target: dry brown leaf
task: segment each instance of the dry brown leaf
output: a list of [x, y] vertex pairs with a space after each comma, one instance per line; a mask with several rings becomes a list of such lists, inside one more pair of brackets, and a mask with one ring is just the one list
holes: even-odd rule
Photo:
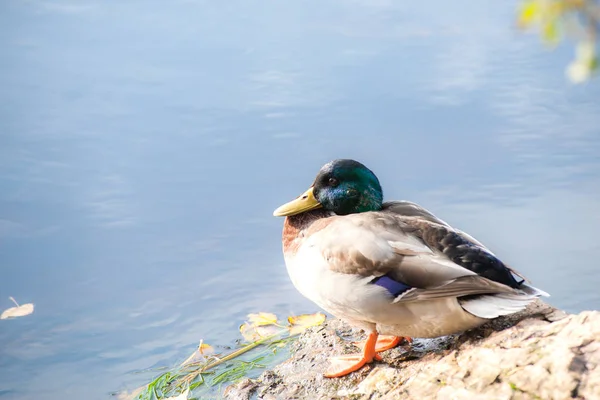
[[304, 314], [296, 316], [292, 316], [288, 317], [288, 321], [291, 325], [290, 330], [290, 335], [295, 335], [300, 333], [306, 329], [310, 327], [320, 325], [324, 322], [326, 318], [325, 314], [319, 312], [314, 314]]
[[28, 315], [34, 313], [34, 304], [30, 303], [19, 305], [13, 297], [8, 298], [15, 303], [16, 307], [12, 307], [7, 309], [0, 314], [0, 319], [4, 319], [20, 317]]

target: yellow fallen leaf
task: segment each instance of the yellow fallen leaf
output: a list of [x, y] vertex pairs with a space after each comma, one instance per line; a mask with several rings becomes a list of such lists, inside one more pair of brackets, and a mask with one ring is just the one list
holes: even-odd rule
[[259, 325], [259, 326], [248, 324], [250, 323], [245, 323], [240, 326], [240, 332], [246, 341], [250, 342], [254, 342], [263, 338], [274, 335], [278, 333], [282, 332], [282, 328], [278, 326], [274, 325]]
[[0, 319], [4, 319], [20, 317], [28, 315], [34, 313], [34, 304], [30, 303], [19, 305], [13, 297], [8, 298], [15, 303], [16, 307], [12, 307], [7, 309], [0, 314]]
[[277, 323], [277, 316], [272, 313], [261, 312], [248, 314], [248, 320], [240, 326], [240, 331], [243, 337], [248, 341], [252, 342], [277, 333], [281, 328]]
[[277, 324], [277, 316], [272, 313], [260, 312], [256, 314], [252, 313], [248, 315], [248, 322], [252, 325], [258, 326], [269, 325], [273, 325]]
[[205, 354], [209, 354], [214, 353], [214, 348], [211, 346], [205, 343], [203, 343], [201, 342], [198, 348], [198, 352], [199, 352], [204, 355]]
[[319, 312], [314, 314], [304, 314], [296, 316], [292, 316], [288, 317], [288, 322], [293, 325], [313, 326], [322, 324], [326, 318], [325, 314]]
[[324, 322], [326, 318], [325, 314], [319, 312], [314, 314], [305, 314], [296, 316], [292, 316], [288, 317], [288, 321], [291, 325], [290, 330], [290, 335], [295, 335], [300, 333], [306, 329], [310, 327], [320, 325]]
[[253, 342], [259, 339], [260, 337], [256, 331], [256, 327], [251, 325], [247, 323], [243, 323], [239, 328], [240, 332], [246, 341], [251, 342]]
[[183, 366], [196, 361], [207, 358], [203, 356], [214, 353], [214, 348], [211, 346], [205, 343], [201, 340], [197, 348], [186, 360], [181, 363], [181, 366]]

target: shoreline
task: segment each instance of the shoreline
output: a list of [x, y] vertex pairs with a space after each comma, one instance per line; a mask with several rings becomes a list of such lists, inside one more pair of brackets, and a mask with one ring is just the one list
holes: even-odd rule
[[475, 329], [460, 334], [431, 339], [415, 339], [412, 346], [405, 344], [381, 353], [383, 361], [373, 363], [343, 378], [328, 379], [322, 376], [330, 356], [356, 352], [358, 348], [339, 336], [357, 338], [357, 332], [338, 319], [327, 320], [323, 325], [307, 329], [292, 346], [290, 358], [254, 379], [245, 379], [228, 387], [225, 392], [225, 399], [237, 400], [256, 399], [312, 399], [368, 400], [387, 399], [495, 399], [587, 399], [600, 398], [600, 311], [584, 311], [578, 314], [568, 314], [537, 300], [522, 312], [495, 319]]

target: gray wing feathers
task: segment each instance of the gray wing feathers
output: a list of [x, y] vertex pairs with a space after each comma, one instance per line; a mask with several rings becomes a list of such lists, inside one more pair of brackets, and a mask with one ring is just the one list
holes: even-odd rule
[[480, 294], [505, 293], [514, 293], [515, 290], [505, 285], [491, 281], [485, 278], [476, 276], [466, 276], [456, 279], [438, 287], [431, 287], [424, 289], [415, 288], [408, 291], [395, 298], [393, 302], [400, 302], [421, 301], [447, 297], [456, 297]]
[[432, 213], [415, 203], [402, 200], [404, 201], [392, 201], [384, 203], [382, 207], [383, 211], [388, 210], [392, 212], [403, 216], [412, 217], [419, 217], [428, 221], [436, 223], [450, 227], [450, 225], [445, 222], [437, 217]]
[[486, 246], [465, 232], [455, 228], [452, 228], [449, 224], [437, 217], [431, 212], [415, 203], [407, 201], [392, 201], [390, 202], [384, 203], [383, 208], [400, 215], [410, 217], [419, 217], [428, 221], [443, 225], [452, 229], [457, 233], [473, 243], [485, 248], [491, 254], [493, 254]]
[[331, 271], [347, 274], [358, 275], [365, 277], [385, 275], [413, 287], [394, 299], [394, 303], [431, 300], [441, 298], [470, 296], [459, 300], [462, 307], [471, 314], [484, 318], [491, 318], [512, 313], [523, 309], [536, 298], [549, 295], [534, 287], [524, 283], [517, 289], [480, 275], [473, 271], [458, 264], [432, 243], [428, 243], [415, 233], [415, 229], [429, 229], [434, 234], [436, 230], [454, 232], [473, 244], [492, 254], [485, 246], [467, 234], [453, 228], [417, 204], [405, 201], [385, 202], [382, 212], [348, 215], [341, 219], [336, 218], [321, 231], [315, 234], [313, 245], [319, 248]]
[[458, 278], [469, 276], [476, 276], [475, 273], [460, 266], [455, 264], [442, 256], [433, 255], [421, 255], [407, 256], [403, 257], [401, 263], [389, 273], [392, 277], [411, 286], [425, 289], [445, 285]]

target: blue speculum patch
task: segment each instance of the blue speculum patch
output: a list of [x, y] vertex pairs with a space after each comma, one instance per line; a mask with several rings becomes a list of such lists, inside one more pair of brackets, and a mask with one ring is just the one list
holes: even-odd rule
[[371, 282], [371, 283], [382, 287], [386, 289], [389, 293], [395, 297], [399, 295], [412, 288], [412, 287], [401, 282], [395, 280], [391, 278], [386, 275], [375, 278]]

